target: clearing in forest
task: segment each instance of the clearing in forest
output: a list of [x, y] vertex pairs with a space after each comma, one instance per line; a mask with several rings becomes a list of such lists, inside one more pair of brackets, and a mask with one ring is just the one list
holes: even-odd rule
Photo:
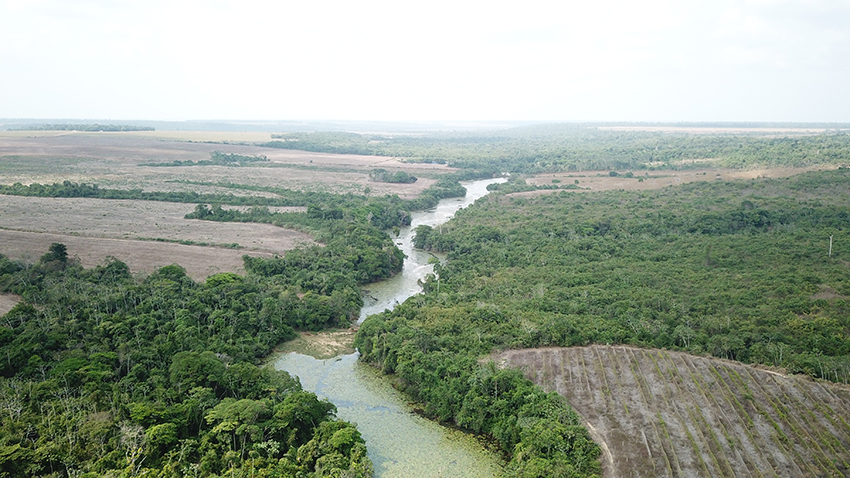
[[846, 387], [778, 373], [720, 359], [699, 357], [672, 351], [615, 346], [589, 346], [584, 347], [513, 350], [496, 355], [495, 360], [506, 366], [519, 367], [534, 382], [565, 397], [582, 417], [594, 438], [603, 448], [602, 465], [604, 477], [781, 477], [848, 476], [850, 471], [850, 391]]

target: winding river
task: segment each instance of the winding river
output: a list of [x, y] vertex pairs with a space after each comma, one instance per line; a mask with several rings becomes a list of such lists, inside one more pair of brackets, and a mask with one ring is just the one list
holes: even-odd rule
[[[338, 407], [338, 417], [356, 424], [367, 444], [377, 478], [415, 477], [430, 478], [461, 476], [473, 478], [495, 476], [499, 467], [499, 458], [482, 448], [476, 439], [464, 433], [446, 428], [415, 414], [404, 396], [393, 388], [387, 379], [372, 367], [360, 364], [356, 353], [323, 360], [296, 353], [282, 355], [275, 363], [276, 368], [298, 376], [305, 390], [314, 391], [320, 398], [327, 398]], [[450, 219], [456, 211], [471, 204], [488, 193], [486, 186], [505, 179], [490, 179], [463, 183], [467, 190], [465, 198], [444, 199], [431, 211], [413, 213], [411, 226], [402, 229], [396, 240], [397, 246], [407, 255], [402, 272], [390, 279], [370, 285], [364, 292], [365, 305], [361, 311], [360, 323], [369, 315], [389, 309], [421, 291], [418, 281], [433, 271], [427, 260], [433, 257], [430, 253], [414, 250], [412, 243], [413, 230], [421, 224], [436, 227]]]

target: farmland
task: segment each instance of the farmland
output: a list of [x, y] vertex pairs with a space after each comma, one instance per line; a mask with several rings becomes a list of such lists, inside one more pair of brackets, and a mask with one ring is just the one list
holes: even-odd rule
[[[356, 156], [271, 149], [231, 142], [268, 141], [268, 133], [158, 132], [87, 133], [81, 132], [0, 132], [0, 184], [49, 184], [67, 181], [123, 190], [138, 189], [148, 192], [189, 192], [277, 198], [276, 193], [253, 189], [272, 188], [320, 192], [382, 195], [394, 194], [411, 199], [435, 182], [429, 175], [450, 169], [441, 165], [406, 165], [392, 158]], [[244, 272], [242, 254], [266, 258], [301, 245], [316, 244], [308, 234], [267, 224], [245, 223], [218, 223], [183, 219], [195, 206], [191, 204], [154, 201], [0, 196], [0, 241], [3, 253], [14, 259], [36, 260], [54, 241], [67, 244], [69, 254], [86, 267], [98, 266], [109, 256], [120, 258], [135, 272], [149, 273], [165, 265], [179, 262], [196, 281], [218, 272]], [[266, 156], [270, 161], [248, 167], [206, 166], [155, 167], [148, 164], [208, 160], [214, 150], [233, 154]], [[369, 171], [377, 167], [394, 171], [403, 168], [421, 178], [412, 184], [380, 183], [369, 180]], [[307, 208], [271, 208], [272, 212], [303, 212]]]
[[768, 477], [845, 476], [850, 472], [850, 390], [844, 387], [722, 360], [657, 349], [644, 349], [622, 346], [591, 346], [585, 347], [528, 349], [503, 352], [495, 357], [502, 365], [521, 368], [532, 381], [567, 398], [603, 449], [603, 475], [620, 477], [669, 476]]

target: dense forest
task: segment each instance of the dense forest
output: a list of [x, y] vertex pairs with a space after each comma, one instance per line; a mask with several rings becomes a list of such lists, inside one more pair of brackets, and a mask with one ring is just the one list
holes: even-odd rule
[[69, 260], [63, 244], [56, 244], [35, 264], [21, 264], [0, 256], [0, 289], [22, 295], [25, 300], [4, 316], [0, 334], [0, 408], [0, 476], [98, 477], [103, 476], [334, 476], [372, 476], [363, 440], [353, 425], [335, 419], [335, 406], [301, 389], [298, 380], [283, 372], [256, 366], [276, 344], [294, 337], [293, 328], [320, 328], [348, 323], [348, 315], [359, 310], [359, 291], [333, 291], [328, 295], [291, 285], [293, 281], [220, 273], [197, 285], [179, 265], [166, 266], [140, 282], [133, 279], [124, 263], [114, 259], [92, 269], [83, 269]]
[[[811, 173], [784, 179], [699, 183], [648, 192], [583, 193], [562, 191], [527, 197], [496, 192], [460, 212], [439, 231], [423, 225], [417, 228], [416, 246], [448, 253], [448, 262], [438, 265], [425, 284], [426, 293], [410, 299], [394, 310], [365, 319], [355, 340], [364, 360], [394, 374], [404, 390], [425, 404], [428, 415], [494, 437], [505, 451], [513, 454], [508, 470], [518, 476], [571, 476], [561, 463], [581, 464], [595, 453], [578, 432], [552, 426], [548, 415], [530, 413], [525, 407], [539, 398], [527, 392], [519, 373], [479, 364], [493, 350], [533, 347], [586, 345], [591, 343], [628, 344], [673, 349], [778, 367], [841, 383], [850, 383], [850, 233], [850, 169]], [[560, 434], [557, 446], [541, 445], [554, 435]], [[530, 410], [566, 410], [535, 405]], [[545, 436], [540, 430], [556, 430]]]
[[321, 152], [376, 155], [398, 157], [405, 161], [445, 163], [453, 167], [491, 172], [531, 173], [596, 170], [638, 170], [705, 166], [704, 160], [711, 160], [715, 164], [728, 167], [775, 166], [803, 166], [819, 164], [846, 165], [850, 154], [850, 135], [844, 132], [830, 131], [821, 134], [792, 136], [744, 134], [694, 134], [607, 130], [588, 123], [538, 125], [491, 131], [458, 132], [415, 135], [389, 135], [324, 132], [275, 134], [273, 140], [261, 145], [269, 147]]

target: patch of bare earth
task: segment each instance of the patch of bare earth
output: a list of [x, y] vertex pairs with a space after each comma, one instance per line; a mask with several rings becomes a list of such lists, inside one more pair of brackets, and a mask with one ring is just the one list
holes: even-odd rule
[[297, 338], [279, 345], [274, 351], [278, 353], [286, 353], [295, 352], [311, 356], [320, 360], [332, 358], [344, 354], [350, 354], [355, 352], [354, 344], [354, 336], [357, 331], [353, 328], [348, 329], [334, 330], [319, 332], [300, 332]]
[[0, 293], [0, 316], [4, 315], [12, 309], [16, 305], [21, 301], [21, 297], [13, 294], [4, 293]]
[[506, 351], [494, 359], [505, 366], [519, 367], [534, 382], [567, 398], [603, 449], [602, 468], [605, 477], [801, 477], [850, 475], [850, 390], [846, 387], [760, 369], [729, 361], [699, 357], [677, 352], [616, 346], [569, 347]]
[[[389, 157], [317, 153], [235, 144], [192, 142], [211, 136], [206, 132], [163, 132], [156, 136], [149, 132], [107, 133], [63, 133], [48, 135], [23, 135], [19, 132], [0, 133], [0, 184], [39, 182], [45, 184], [65, 181], [94, 183], [102, 187], [125, 189], [138, 188], [147, 191], [186, 191], [264, 195], [270, 194], [222, 187], [192, 185], [174, 181], [240, 184], [288, 189], [340, 193], [363, 193], [368, 186], [372, 195], [396, 194], [404, 198], [416, 197], [433, 183], [432, 179], [422, 177], [413, 184], [378, 183], [368, 179], [371, 169], [403, 170], [415, 176], [436, 172], [454, 170], [444, 165], [408, 163]], [[143, 164], [207, 160], [215, 150], [246, 155], [265, 155], [270, 161], [240, 167], [206, 166], [154, 167]], [[212, 135], [219, 141], [243, 141], [245, 136], [258, 141], [269, 141], [268, 134], [235, 135], [231, 138], [224, 133]]]
[[[304, 245], [316, 244], [307, 234], [266, 224], [244, 223], [225, 223], [185, 219], [184, 215], [195, 207], [190, 204], [127, 200], [112, 200], [77, 198], [49, 198], [6, 196], [0, 195], [0, 252], [14, 259], [37, 260], [54, 241], [65, 244], [71, 257], [77, 257], [83, 266], [90, 267], [103, 263], [109, 255], [126, 262], [133, 272], [151, 272], [163, 266], [176, 263], [186, 268], [189, 275], [198, 281], [218, 272], [244, 273], [242, 258], [244, 254], [267, 257]], [[214, 246], [239, 244], [239, 249]], [[175, 244], [175, 240], [199, 244]]]
[[295, 231], [267, 224], [251, 223], [219, 222], [184, 219], [185, 215], [193, 211], [195, 206], [191, 204], [133, 200], [115, 200], [80, 198], [49, 198], [10, 196], [0, 195], [0, 228], [31, 232], [42, 232], [98, 238], [183, 240], [213, 245], [236, 244], [248, 250], [256, 250], [278, 254], [298, 246], [316, 244], [309, 235]]
[[34, 262], [42, 255], [46, 253], [51, 243], [61, 243], [66, 245], [69, 256], [79, 261], [83, 267], [89, 268], [102, 264], [111, 256], [125, 262], [133, 273], [148, 274], [166, 265], [178, 264], [186, 269], [188, 275], [197, 281], [205, 280], [208, 276], [221, 272], [232, 272], [244, 275], [243, 254], [258, 257], [272, 257], [273, 253], [258, 251], [251, 251], [147, 241], [141, 241], [54, 234], [0, 230], [0, 252], [13, 259]]
[[[539, 186], [549, 185], [574, 184], [581, 189], [566, 189], [570, 192], [586, 192], [616, 190], [649, 190], [688, 183], [704, 181], [718, 181], [736, 179], [777, 178], [791, 176], [814, 170], [833, 169], [831, 166], [817, 166], [801, 168], [782, 167], [772, 168], [757, 168], [746, 170], [718, 168], [678, 171], [670, 170], [636, 173], [633, 178], [628, 178], [621, 174], [613, 177], [608, 175], [608, 171], [587, 171], [580, 173], [573, 172], [541, 174], [527, 180], [528, 184]], [[531, 197], [563, 191], [564, 189], [530, 191], [510, 194], [513, 197]]]

